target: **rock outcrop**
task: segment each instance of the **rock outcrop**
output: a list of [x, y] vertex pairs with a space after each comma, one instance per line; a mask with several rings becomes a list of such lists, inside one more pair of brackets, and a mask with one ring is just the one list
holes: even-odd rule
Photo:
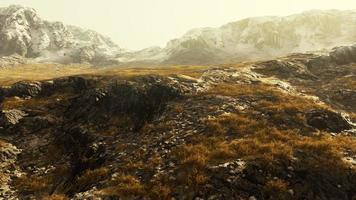
[[39, 82], [35, 82], [21, 81], [23, 82], [19, 82], [13, 85], [12, 86], [7, 92], [8, 95], [10, 96], [29, 97], [34, 97], [40, 94], [42, 89], [41, 83]]
[[15, 125], [19, 123], [21, 119], [23, 119], [28, 114], [20, 110], [14, 109], [12, 110], [5, 110], [1, 111], [0, 116], [0, 126], [5, 127], [7, 127]]
[[320, 130], [325, 131], [335, 132], [337, 133], [344, 130], [348, 130], [352, 128], [352, 127], [341, 115], [334, 112], [329, 111], [325, 110], [313, 110], [306, 114], [307, 122], [309, 125], [314, 127]]
[[353, 46], [342, 46], [333, 48], [328, 54], [328, 55], [321, 56], [316, 59], [312, 60], [310, 63], [312, 66], [329, 65], [335, 64], [340, 65], [348, 64], [356, 62], [356, 45], [351, 45]]

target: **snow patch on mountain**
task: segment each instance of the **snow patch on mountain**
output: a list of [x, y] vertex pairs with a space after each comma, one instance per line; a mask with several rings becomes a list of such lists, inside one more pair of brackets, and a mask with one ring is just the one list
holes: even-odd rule
[[24, 57], [36, 58], [38, 61], [71, 62], [87, 62], [91, 63], [115, 56], [120, 49], [111, 39], [91, 30], [83, 29], [78, 27], [65, 25], [60, 22], [51, 22], [41, 19], [36, 10], [26, 7], [15, 5], [3, 8], [0, 8], [0, 41], [1, 45], [0, 50], [0, 55], [7, 55], [18, 54]]
[[[157, 52], [158, 58], [157, 62], [163, 62], [183, 64], [209, 64], [223, 62], [230, 62], [246, 60], [264, 59], [294, 53], [324, 49], [330, 49], [335, 46], [348, 45], [356, 43], [356, 11], [325, 10], [327, 11], [314, 10], [284, 17], [267, 16], [263, 17], [248, 18], [227, 24], [217, 28], [199, 28], [191, 30], [181, 37], [168, 42], [166, 47]], [[134, 56], [130, 55], [130, 58], [137, 59], [148, 59], [143, 56]], [[149, 54], [150, 58], [154, 59], [155, 55]], [[162, 58], [165, 54], [166, 58]]]
[[109, 38], [94, 31], [64, 24], [60, 22], [50, 22], [42, 19], [34, 9], [16, 5], [0, 9], [0, 56], [9, 56], [16, 54], [28, 58], [32, 58], [38, 62], [78, 63], [105, 64], [145, 63], [164, 64], [212, 64], [271, 58], [288, 54], [325, 49], [330, 49], [335, 46], [344, 46], [356, 43], [356, 11], [348, 11], [328, 10], [324, 11], [314, 10], [284, 17], [278, 17], [272, 16], [247, 18], [215, 28], [197, 28], [189, 31], [182, 37], [169, 41], [164, 48], [152, 47], [137, 51], [131, 51], [123, 50]]

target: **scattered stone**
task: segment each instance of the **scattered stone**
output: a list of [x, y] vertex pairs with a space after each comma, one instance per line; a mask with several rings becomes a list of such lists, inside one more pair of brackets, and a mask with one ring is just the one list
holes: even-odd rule
[[1, 111], [0, 116], [0, 126], [7, 127], [18, 124], [20, 121], [22, 119], [28, 115], [24, 112], [20, 110], [14, 109], [10, 110], [5, 110]]
[[249, 200], [257, 200], [257, 198], [253, 196], [251, 196], [250, 195]]
[[[4, 141], [0, 140], [0, 199], [15, 199], [13, 200], [18, 199], [16, 196], [15, 191], [11, 186], [11, 181], [16, 177], [20, 177], [22, 173], [20, 172], [14, 164], [16, 162], [17, 156], [22, 151], [15, 146], [11, 144]], [[13, 168], [16, 167], [16, 169]]]
[[289, 189], [288, 192], [291, 196], [294, 196], [294, 190], [293, 189]]

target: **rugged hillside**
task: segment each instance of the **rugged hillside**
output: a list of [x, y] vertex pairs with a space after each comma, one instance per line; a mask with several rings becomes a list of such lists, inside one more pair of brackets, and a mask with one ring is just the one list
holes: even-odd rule
[[0, 118], [0, 157], [1, 161], [0, 176], [1, 185], [0, 198], [9, 199], [204, 199], [343, 199], [347, 200], [356, 198], [356, 138], [355, 124], [356, 118], [355, 47], [339, 47], [328, 55], [299, 54], [270, 61], [246, 63], [230, 66], [213, 67], [157, 69], [149, 72], [144, 69], [133, 69], [134, 71], [116, 70], [94, 75], [64, 77], [42, 81], [23, 81], [0, 88], [1, 113]]
[[[227, 24], [217, 28], [200, 28], [192, 30], [180, 38], [170, 41], [164, 49], [157, 53], [157, 61], [165, 63], [184, 64], [209, 64], [250, 60], [263, 59], [285, 55], [289, 53], [296, 53], [319, 50], [326, 48], [328, 49], [340, 45], [349, 45], [355, 43], [356, 19], [356, 11], [344, 11], [332, 10], [322, 11], [314, 10], [294, 15], [283, 17], [263, 17], [249, 18]], [[140, 56], [135, 59], [140, 60]]]
[[37, 61], [46, 62], [55, 62], [64, 63], [83, 62], [96, 63], [109, 62], [111, 57], [119, 51], [119, 47], [108, 38], [90, 30], [86, 30], [72, 26], [67, 26], [60, 22], [51, 22], [41, 19], [34, 9], [21, 6], [10, 6], [5, 8], [0, 8], [0, 55], [5, 56], [16, 54], [29, 58], [36, 58]]

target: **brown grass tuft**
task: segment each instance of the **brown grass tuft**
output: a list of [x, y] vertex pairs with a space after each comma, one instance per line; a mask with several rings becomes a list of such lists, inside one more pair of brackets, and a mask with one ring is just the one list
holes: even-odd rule
[[114, 196], [123, 198], [127, 198], [132, 199], [130, 198], [138, 197], [144, 194], [144, 187], [136, 177], [129, 175], [119, 175], [114, 181], [112, 184], [113, 186], [102, 190], [101, 193], [105, 196]]
[[53, 194], [55, 195], [48, 196], [43, 198], [43, 200], [67, 200], [70, 199], [65, 196], [66, 195], [57, 194]]

